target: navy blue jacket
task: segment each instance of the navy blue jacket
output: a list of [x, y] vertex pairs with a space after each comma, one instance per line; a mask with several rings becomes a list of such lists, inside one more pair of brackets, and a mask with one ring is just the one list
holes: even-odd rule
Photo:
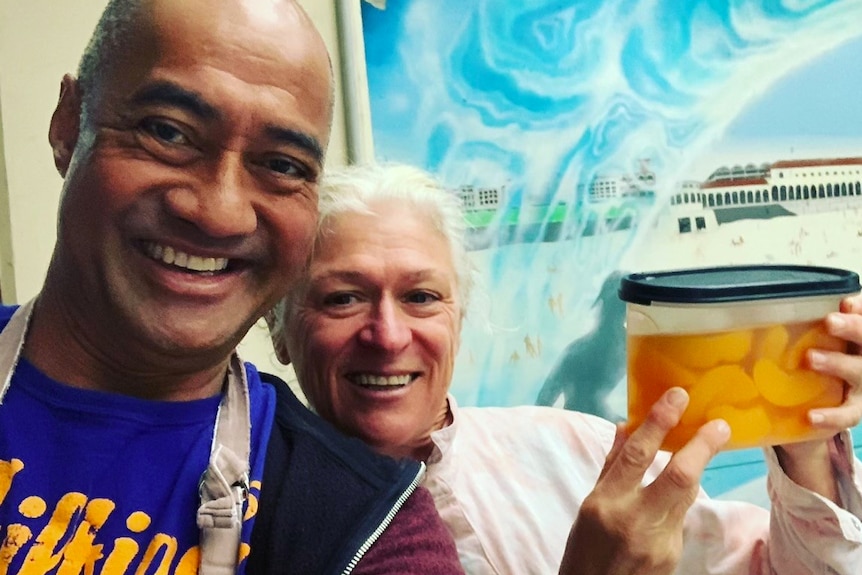
[[422, 476], [420, 464], [409, 460], [398, 461], [375, 454], [360, 440], [346, 437], [310, 411], [293, 395], [287, 384], [272, 375], [261, 373], [263, 382], [273, 384], [277, 392], [276, 416], [268, 447], [258, 511], [251, 539], [251, 552], [246, 567], [246, 573], [343, 574], [380, 531], [393, 517], [395, 512], [418, 486]]

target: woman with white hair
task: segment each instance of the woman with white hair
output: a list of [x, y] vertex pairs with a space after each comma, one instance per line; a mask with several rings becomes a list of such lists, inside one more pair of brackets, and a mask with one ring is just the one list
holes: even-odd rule
[[[708, 423], [674, 456], [658, 450], [664, 436], [678, 421], [689, 399], [683, 389], [672, 389], [656, 403], [645, 423], [633, 432], [591, 415], [547, 407], [459, 407], [449, 390], [474, 271], [464, 246], [464, 220], [458, 199], [426, 173], [404, 165], [364, 165], [335, 170], [326, 175], [321, 186], [320, 222], [312, 260], [303, 281], [268, 318], [279, 359], [292, 364], [312, 409], [347, 435], [359, 437], [381, 453], [425, 461], [429, 470], [424, 482], [454, 538], [468, 574], [622, 573], [737, 574], [857, 573], [862, 560], [862, 492], [847, 428], [859, 422], [862, 402], [862, 359], [854, 355], [823, 352], [816, 368], [847, 380], [847, 395], [843, 407], [823, 413], [822, 428], [835, 429], [833, 439], [766, 449], [772, 512], [744, 503], [710, 500], [698, 486], [702, 470], [729, 437], [728, 425], [720, 419]], [[827, 321], [831, 335], [862, 344], [862, 297], [849, 298]]]

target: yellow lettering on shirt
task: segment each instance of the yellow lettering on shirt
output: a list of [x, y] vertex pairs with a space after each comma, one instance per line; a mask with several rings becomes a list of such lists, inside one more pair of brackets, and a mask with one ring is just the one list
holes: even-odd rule
[[88, 572], [93, 573], [95, 569], [95, 562], [102, 558], [103, 544], [92, 545], [99, 530], [104, 524], [116, 506], [112, 501], [105, 499], [93, 499], [86, 506], [84, 517], [84, 521], [79, 524], [71, 541], [67, 544], [63, 554], [63, 560], [56, 575], [78, 575], [84, 566], [88, 566]]
[[[109, 499], [95, 498], [90, 501], [84, 493], [70, 492], [61, 497], [51, 512], [45, 498], [34, 495], [24, 497], [16, 507], [22, 518], [44, 522], [44, 527], [14, 523], [5, 526], [5, 535], [0, 546], [0, 575], [8, 575], [10, 564], [21, 555], [25, 556], [16, 575], [42, 575], [55, 572], [59, 575], [197, 575], [200, 559], [200, 547], [194, 546], [184, 551], [180, 557], [177, 539], [169, 534], [155, 533], [141, 554], [145, 542], [122, 536], [109, 540], [99, 540], [99, 533], [116, 509], [116, 504]], [[26, 467], [20, 459], [0, 461], [0, 505], [9, 497], [15, 477]], [[152, 524], [152, 517], [143, 511], [134, 511], [126, 517], [125, 524], [130, 533], [144, 533]], [[249, 520], [257, 515], [261, 481], [252, 481], [243, 520]], [[250, 553], [250, 546], [244, 542], [240, 544], [238, 561], [245, 561]]]
[[252, 490], [254, 489], [259, 493], [261, 486], [261, 481], [250, 481], [246, 513], [244, 514], [243, 521], [246, 521], [255, 516], [258, 509], [258, 499]]
[[106, 559], [101, 572], [106, 575], [117, 575], [125, 573], [132, 561], [139, 551], [139, 547], [136, 541], [130, 538], [117, 538], [114, 543], [114, 548]]
[[152, 572], [150, 567], [154, 559], [160, 550], [164, 549], [164, 553], [161, 554], [161, 561], [154, 575], [167, 575], [170, 571], [170, 567], [176, 554], [177, 548], [177, 543], [176, 539], [164, 534], [158, 534], [153, 537], [137, 570], [135, 575], [142, 575]]
[[62, 558], [63, 548], [57, 549], [61, 541], [67, 533], [75, 515], [81, 511], [86, 503], [86, 496], [80, 493], [73, 492], [65, 495], [59, 501], [49, 522], [43, 529], [28, 552], [19, 575], [43, 575], [56, 567]]
[[13, 459], [9, 461], [0, 460], [0, 505], [2, 505], [11, 487], [14, 476], [24, 468], [23, 462], [17, 459]]
[[175, 571], [175, 575], [197, 575], [198, 569], [200, 562], [200, 556], [199, 547], [196, 546], [189, 549], [182, 557], [179, 562]]
[[19, 506], [19, 512], [25, 517], [32, 519], [40, 517], [45, 513], [47, 506], [45, 502], [41, 497], [33, 496], [24, 499]]
[[7, 527], [6, 536], [0, 549], [0, 575], [6, 575], [9, 565], [23, 545], [27, 543], [33, 535], [28, 527], [20, 524], [12, 524]]
[[126, 521], [126, 525], [129, 530], [135, 533], [140, 533], [147, 529], [151, 523], [151, 518], [146, 513], [138, 511], [131, 514]]

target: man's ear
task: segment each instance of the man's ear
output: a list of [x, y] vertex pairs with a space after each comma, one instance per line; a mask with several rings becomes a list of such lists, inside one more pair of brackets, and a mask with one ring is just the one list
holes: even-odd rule
[[280, 330], [275, 330], [275, 314], [273, 310], [270, 310], [263, 316], [268, 326], [275, 353], [277, 358], [283, 365], [290, 365], [290, 357], [283, 338], [279, 332]]
[[55, 111], [52, 116], [49, 131], [49, 141], [53, 150], [54, 163], [61, 176], [65, 177], [80, 134], [81, 96], [79, 85], [73, 76], [65, 74], [61, 82], [59, 98]]

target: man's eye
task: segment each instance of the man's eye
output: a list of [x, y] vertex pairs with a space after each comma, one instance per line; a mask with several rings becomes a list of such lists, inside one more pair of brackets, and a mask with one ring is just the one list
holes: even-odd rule
[[141, 123], [141, 127], [147, 134], [164, 143], [172, 145], [186, 145], [190, 143], [184, 132], [174, 125], [166, 121], [153, 118], [148, 118]]
[[304, 177], [307, 171], [299, 162], [289, 158], [279, 156], [268, 158], [263, 162], [265, 168], [280, 175], [295, 177]]

